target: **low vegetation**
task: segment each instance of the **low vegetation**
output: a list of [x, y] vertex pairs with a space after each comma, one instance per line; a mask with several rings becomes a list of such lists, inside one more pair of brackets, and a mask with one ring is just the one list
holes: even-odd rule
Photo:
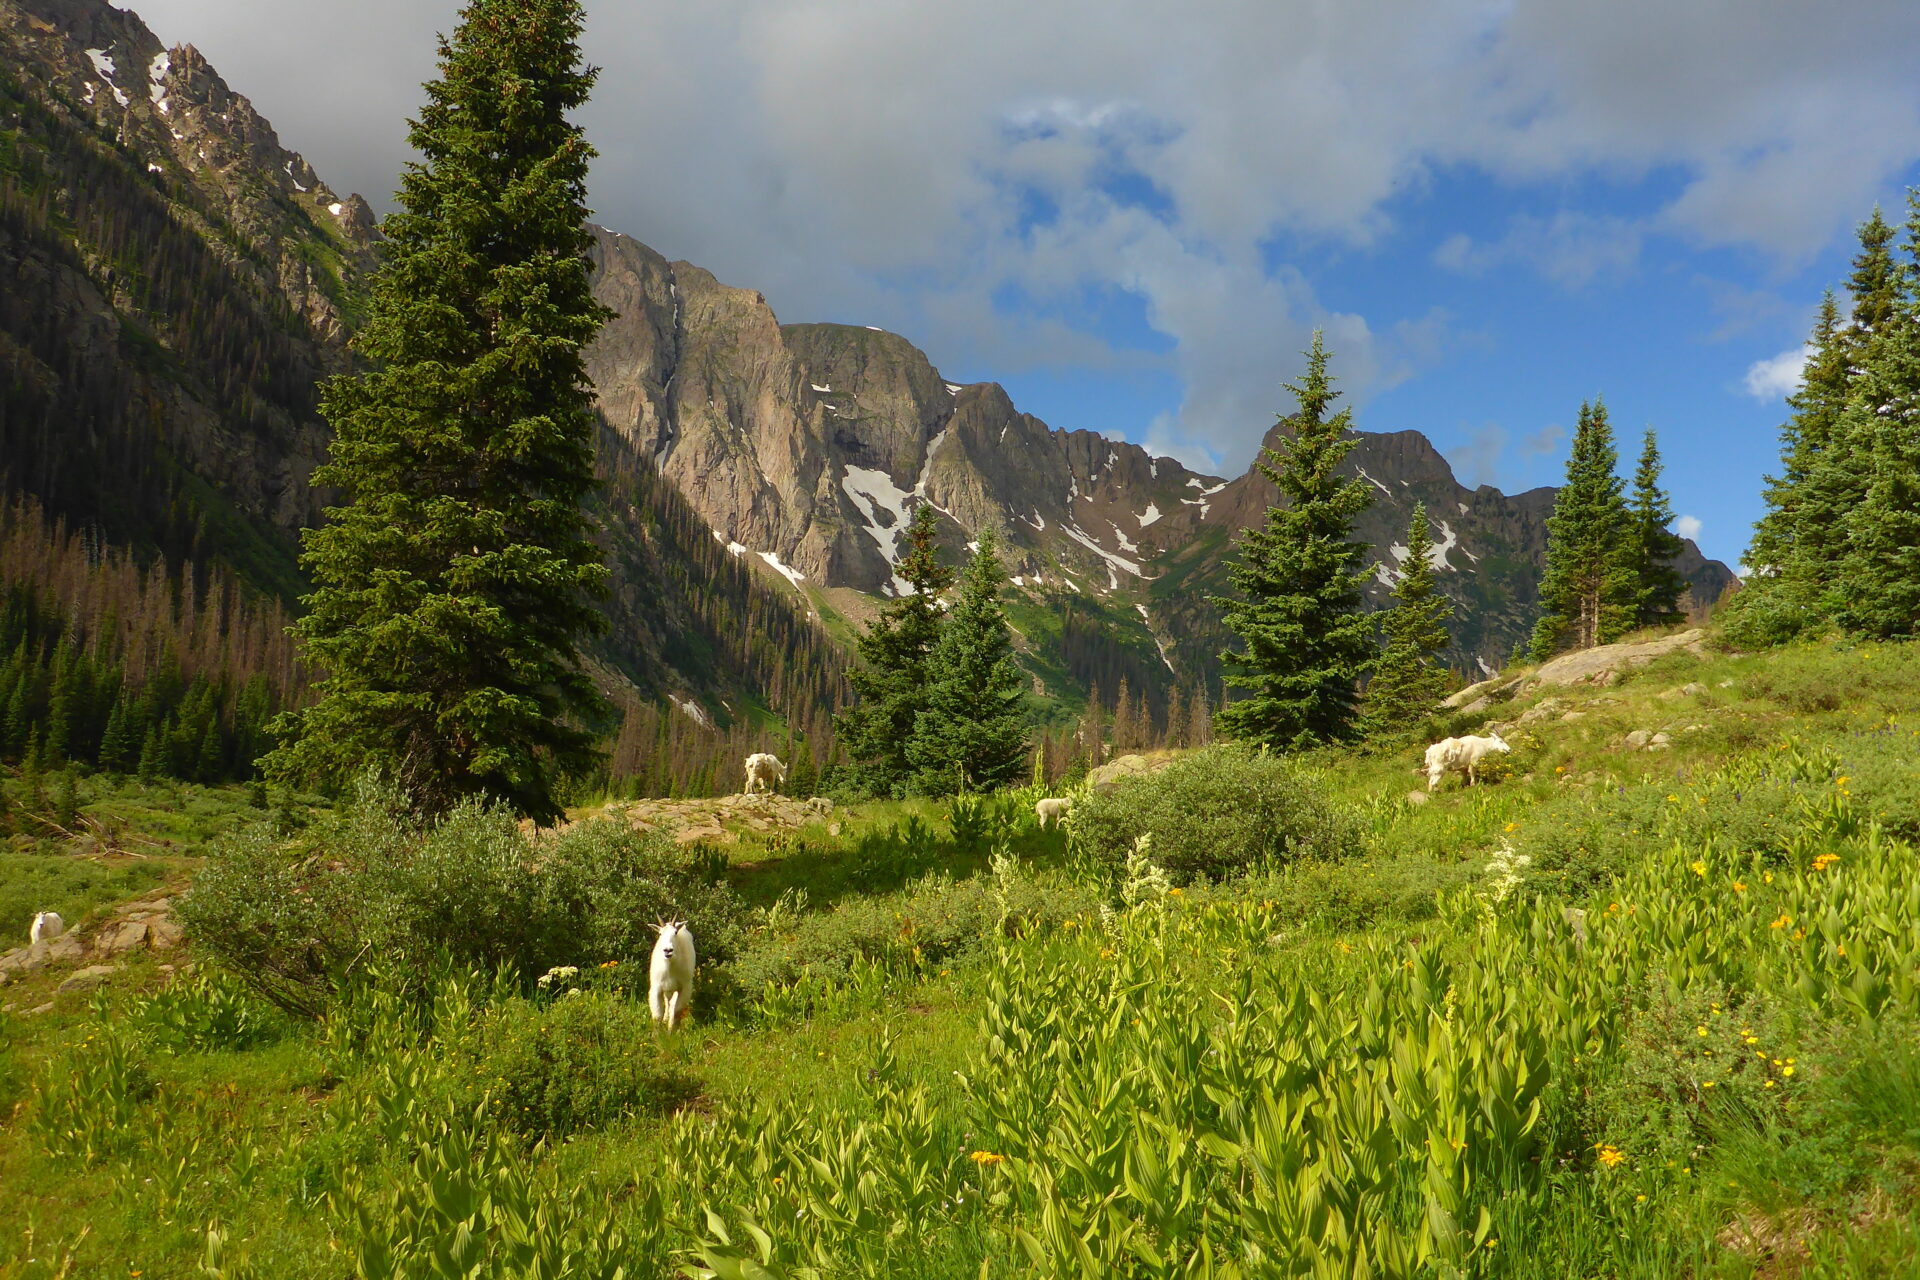
[[[691, 1276], [1886, 1276], [1920, 1260], [1919, 897], [1920, 654], [1899, 646], [1806, 645], [1765, 655], [1666, 660], [1609, 689], [1537, 690], [1496, 708], [1515, 746], [1506, 778], [1415, 802], [1417, 749], [1322, 752], [1298, 763], [1217, 747], [1080, 798], [1067, 835], [1035, 825], [1032, 792], [873, 804], [802, 828], [684, 849], [606, 819], [535, 839], [482, 805], [414, 826], [372, 794], [293, 831], [257, 809], [255, 826], [177, 854], [195, 873], [191, 972], [136, 958], [95, 997], [0, 989], [0, 1205], [0, 1276], [686, 1275]], [[662, 1035], [645, 1011], [646, 924], [669, 912], [694, 919], [703, 960], [692, 1032]], [[297, 984], [282, 974], [298, 944], [324, 958]], [[1668, 731], [1667, 750], [1630, 749], [1629, 733]]]

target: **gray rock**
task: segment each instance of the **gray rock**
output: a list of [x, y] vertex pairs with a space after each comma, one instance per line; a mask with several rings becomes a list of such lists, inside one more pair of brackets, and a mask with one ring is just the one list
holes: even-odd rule
[[1639, 750], [1645, 748], [1654, 736], [1652, 731], [1642, 729], [1629, 732], [1623, 739], [1624, 745], [1630, 750]]
[[1569, 710], [1559, 717], [1560, 721], [1564, 723], [1571, 723], [1587, 717], [1591, 713], [1575, 710]]
[[1429, 803], [1431, 798], [1427, 792], [1422, 790], [1412, 790], [1407, 793], [1405, 799], [1410, 805], [1419, 806]]
[[102, 964], [85, 967], [76, 971], [58, 985], [56, 993], [66, 993], [93, 990], [102, 984], [122, 967], [117, 964]]
[[1567, 686], [1580, 683], [1611, 684], [1617, 681], [1622, 673], [1674, 653], [1690, 652], [1703, 657], [1705, 632], [1699, 629], [1690, 630], [1649, 641], [1598, 646], [1562, 655], [1540, 668], [1531, 679], [1538, 684]]
[[102, 929], [95, 939], [94, 950], [97, 955], [110, 957], [124, 954], [141, 947], [147, 942], [149, 926], [144, 921], [128, 919]]

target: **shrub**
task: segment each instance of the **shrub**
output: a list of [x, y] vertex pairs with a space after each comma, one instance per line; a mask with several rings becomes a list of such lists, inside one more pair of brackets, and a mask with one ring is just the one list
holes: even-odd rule
[[737, 942], [743, 909], [731, 890], [701, 874], [667, 837], [608, 821], [580, 823], [552, 839], [531, 840], [504, 808], [465, 803], [431, 826], [412, 823], [392, 797], [364, 787], [354, 804], [318, 823], [294, 843], [255, 829], [213, 850], [180, 910], [193, 937], [253, 987], [287, 1010], [311, 1016], [323, 1012], [358, 965], [378, 961], [384, 968], [422, 980], [448, 966], [537, 974], [559, 964], [591, 964], [646, 955], [652, 944], [651, 921], [671, 914], [689, 920], [704, 957], [723, 959]]
[[1109, 869], [1119, 869], [1140, 835], [1151, 835], [1153, 860], [1182, 883], [1198, 875], [1219, 876], [1262, 866], [1277, 867], [1301, 858], [1337, 861], [1355, 852], [1360, 843], [1359, 825], [1351, 815], [1327, 800], [1311, 774], [1287, 760], [1231, 745], [1211, 747], [1182, 758], [1159, 772], [1128, 777], [1095, 792], [1070, 812], [1067, 826], [1081, 847]]
[[1274, 903], [1279, 920], [1338, 933], [1358, 932], [1383, 923], [1424, 921], [1436, 917], [1438, 895], [1466, 886], [1480, 873], [1474, 864], [1442, 864], [1422, 855], [1379, 861], [1329, 863], [1316, 860], [1298, 860], [1273, 877], [1246, 883], [1243, 896]]
[[581, 990], [576, 994], [511, 1000], [487, 1010], [473, 1027], [468, 1073], [477, 1102], [483, 1098], [491, 1116], [505, 1128], [530, 1138], [555, 1137], [601, 1127], [628, 1115], [669, 1110], [697, 1094], [699, 1083], [661, 1060], [657, 1034], [646, 1006], [608, 991]]

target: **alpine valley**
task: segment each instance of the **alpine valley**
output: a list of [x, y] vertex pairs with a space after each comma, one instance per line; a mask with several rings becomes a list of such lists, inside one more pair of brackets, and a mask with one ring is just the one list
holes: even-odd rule
[[[656, 711], [661, 734], [785, 722], [818, 734], [841, 694], [852, 635], [896, 585], [895, 562], [907, 517], [921, 503], [936, 509], [950, 553], [993, 530], [1015, 576], [1011, 611], [1035, 693], [1065, 716], [1097, 687], [1109, 699], [1123, 680], [1159, 712], [1175, 687], [1218, 691], [1218, 654], [1227, 641], [1214, 606], [1237, 531], [1261, 520], [1275, 492], [1258, 470], [1211, 477], [1093, 431], [1058, 431], [1020, 411], [997, 383], [952, 383], [905, 337], [859, 325], [779, 322], [763, 295], [597, 227], [592, 252], [596, 294], [617, 313], [590, 354], [603, 412], [601, 517], [614, 578], [598, 675], [620, 704]], [[165, 49], [137, 16], [97, 0], [0, 0], [0, 476], [7, 522], [50, 520], [134, 559], [232, 576], [254, 595], [290, 606], [301, 591], [297, 537], [329, 501], [307, 483], [328, 442], [315, 408], [316, 382], [349, 367], [357, 300], [378, 239], [366, 201], [336, 193], [191, 46]], [[1454, 663], [1490, 672], [1530, 633], [1554, 490], [1467, 489], [1418, 432], [1363, 432], [1346, 466], [1378, 491], [1358, 530], [1373, 549], [1375, 600], [1392, 585], [1415, 501], [1430, 512], [1441, 585], [1456, 604]], [[1698, 607], [1714, 602], [1734, 576], [1688, 543], [1677, 564]]]

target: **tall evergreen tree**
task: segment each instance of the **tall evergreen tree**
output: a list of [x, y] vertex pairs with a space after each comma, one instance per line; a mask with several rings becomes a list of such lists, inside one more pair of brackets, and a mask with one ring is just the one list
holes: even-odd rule
[[1350, 736], [1357, 702], [1357, 682], [1373, 656], [1372, 627], [1362, 608], [1365, 545], [1352, 537], [1354, 519], [1372, 502], [1366, 483], [1341, 477], [1336, 470], [1354, 446], [1349, 410], [1329, 414], [1336, 398], [1323, 339], [1316, 331], [1302, 382], [1288, 385], [1299, 404], [1257, 466], [1280, 493], [1261, 526], [1243, 534], [1228, 576], [1238, 596], [1215, 600], [1241, 645], [1221, 655], [1228, 685], [1251, 692], [1221, 707], [1217, 721], [1226, 735], [1281, 749], [1300, 749]]
[[1643, 448], [1635, 475], [1629, 509], [1634, 563], [1638, 579], [1633, 624], [1640, 626], [1665, 626], [1681, 621], [1685, 616], [1679, 603], [1688, 586], [1672, 564], [1683, 549], [1683, 541], [1670, 530], [1674, 515], [1669, 497], [1660, 484], [1663, 468], [1654, 431], [1649, 427], [1644, 435]]
[[930, 682], [927, 664], [940, 637], [943, 616], [938, 597], [953, 583], [953, 571], [939, 562], [936, 552], [937, 518], [931, 505], [916, 508], [905, 535], [905, 547], [895, 571], [911, 590], [883, 604], [878, 616], [856, 643], [862, 663], [848, 674], [858, 700], [835, 717], [837, 744], [854, 763], [852, 773], [864, 785], [881, 795], [902, 793], [916, 768], [906, 753], [920, 713], [927, 708]]
[[355, 345], [374, 367], [325, 384], [321, 409], [336, 431], [330, 462], [315, 472], [315, 483], [337, 486], [346, 499], [306, 541], [304, 564], [317, 585], [298, 628], [310, 660], [324, 671], [318, 703], [279, 725], [288, 740], [271, 758], [279, 774], [337, 779], [370, 765], [385, 768], [430, 812], [473, 794], [494, 796], [539, 819], [555, 815], [557, 779], [594, 762], [592, 722], [605, 708], [580, 663], [579, 644], [601, 621], [591, 602], [607, 575], [582, 505], [593, 486], [594, 397], [582, 356], [608, 314], [588, 290], [585, 181], [592, 150], [567, 115], [586, 101], [595, 73], [579, 64], [579, 0], [471, 0], [440, 52], [440, 74], [409, 137], [422, 160], [409, 166], [384, 230], [383, 259]]
[[1618, 456], [1603, 402], [1581, 405], [1564, 487], [1559, 492], [1547, 524], [1549, 539], [1546, 571], [1540, 589], [1544, 612], [1532, 637], [1531, 654], [1541, 661], [1567, 647], [1586, 648], [1612, 641], [1632, 625], [1638, 600], [1639, 581], [1629, 514], [1623, 496], [1624, 485], [1616, 472]]
[[1433, 542], [1424, 503], [1416, 503], [1410, 524], [1404, 569], [1391, 591], [1395, 604], [1379, 616], [1383, 645], [1365, 692], [1363, 727], [1368, 734], [1396, 732], [1419, 723], [1431, 715], [1452, 684], [1451, 674], [1438, 658], [1450, 643], [1447, 623], [1452, 614], [1452, 602], [1438, 590], [1432, 560]]
[[1011, 632], [998, 597], [1007, 583], [991, 532], [985, 532], [959, 581], [957, 599], [927, 666], [932, 679], [926, 708], [919, 715], [908, 753], [919, 772], [921, 789], [933, 794], [961, 791], [986, 791], [1014, 782], [1024, 770], [1028, 738], [1023, 691], [1025, 681], [1014, 659]]
[[1908, 248], [1914, 263], [1902, 275], [1900, 292], [1893, 308], [1880, 320], [1868, 350], [1868, 361], [1842, 420], [1866, 481], [1861, 503], [1845, 514], [1847, 552], [1843, 562], [1844, 600], [1838, 619], [1848, 630], [1882, 639], [1920, 635], [1920, 192], [1909, 193]]

